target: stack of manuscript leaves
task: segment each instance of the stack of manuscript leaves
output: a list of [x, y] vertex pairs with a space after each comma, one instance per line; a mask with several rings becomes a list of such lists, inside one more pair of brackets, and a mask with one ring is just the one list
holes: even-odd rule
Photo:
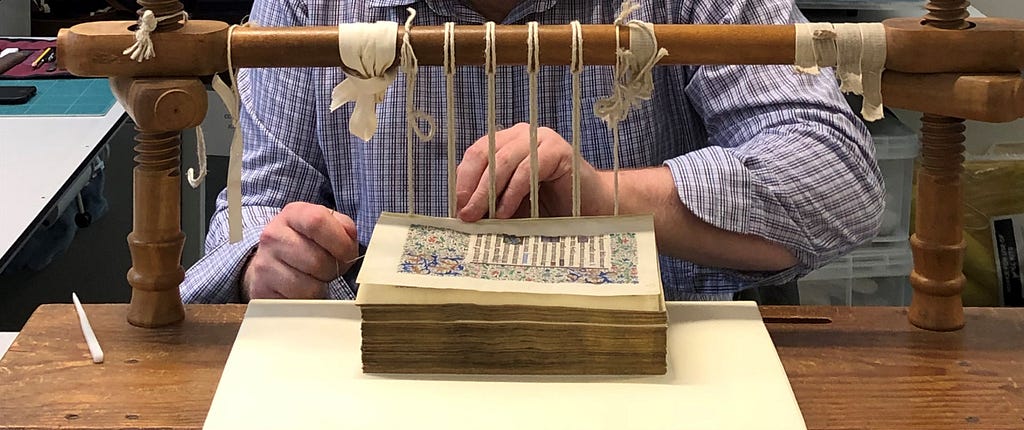
[[451, 219], [384, 213], [375, 227], [358, 280], [360, 286], [356, 302], [362, 313], [362, 367], [365, 373], [547, 374], [577, 375], [616, 374], [664, 374], [666, 370], [666, 315], [651, 216], [643, 216], [486, 220], [470, 224]]

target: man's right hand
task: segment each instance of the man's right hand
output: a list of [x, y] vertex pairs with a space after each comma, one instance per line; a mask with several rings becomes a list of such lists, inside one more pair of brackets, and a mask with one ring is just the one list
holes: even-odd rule
[[302, 202], [294, 202], [285, 206], [282, 211], [269, 222], [262, 232], [256, 252], [248, 263], [242, 278], [242, 294], [244, 299], [278, 298], [311, 299], [326, 297], [327, 283], [346, 273], [358, 255], [358, 244], [355, 224], [349, 217], [324, 206]]

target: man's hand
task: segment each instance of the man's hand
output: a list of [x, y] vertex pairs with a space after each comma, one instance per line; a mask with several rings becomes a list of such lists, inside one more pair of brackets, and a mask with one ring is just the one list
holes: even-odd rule
[[326, 284], [346, 272], [358, 254], [358, 248], [355, 224], [349, 217], [323, 206], [302, 202], [295, 202], [289, 204], [268, 223], [261, 234], [257, 251], [248, 264], [242, 278], [242, 296], [249, 299], [268, 298], [282, 298], [309, 299], [326, 297]]
[[[530, 165], [529, 124], [521, 123], [513, 127], [496, 133], [495, 169], [496, 175], [495, 187], [497, 196], [495, 218], [527, 217], [530, 212]], [[542, 216], [570, 216], [572, 207], [572, 147], [557, 132], [541, 126], [538, 130], [538, 155], [539, 209]], [[472, 222], [485, 217], [488, 211], [489, 174], [488, 157], [488, 138], [484, 136], [467, 149], [457, 171], [457, 180], [456, 184], [458, 217], [464, 221]], [[588, 195], [584, 202], [597, 200], [595, 195], [602, 187], [598, 173], [587, 161], [581, 159], [581, 194]]]
[[[778, 271], [797, 264], [795, 256], [785, 247], [758, 236], [722, 230], [698, 218], [681, 201], [670, 170], [666, 166], [621, 170], [619, 184], [620, 214], [653, 214], [659, 253], [707, 266], [753, 271]], [[530, 161], [529, 126], [523, 123], [497, 133], [495, 159], [497, 205], [496, 218], [524, 217], [530, 214]], [[572, 200], [571, 180], [572, 147], [552, 129], [538, 128], [538, 167], [540, 212], [542, 216], [571, 216]], [[457, 192], [458, 218], [471, 223], [487, 215], [489, 178], [488, 165], [488, 142], [485, 136], [473, 144], [466, 152], [457, 172]], [[611, 215], [614, 207], [614, 172], [598, 170], [583, 160], [580, 173], [581, 201], [581, 214], [585, 216]]]

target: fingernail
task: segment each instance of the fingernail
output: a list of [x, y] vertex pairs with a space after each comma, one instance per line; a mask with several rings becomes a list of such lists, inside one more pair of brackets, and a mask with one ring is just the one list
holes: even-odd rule
[[458, 216], [459, 219], [464, 222], [470, 222], [475, 221], [475, 218], [471, 215], [473, 215], [471, 209], [470, 211], [468, 206], [459, 211]]

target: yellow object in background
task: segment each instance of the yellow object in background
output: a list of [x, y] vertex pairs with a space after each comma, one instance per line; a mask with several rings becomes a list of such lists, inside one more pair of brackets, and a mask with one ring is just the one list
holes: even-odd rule
[[1000, 306], [999, 288], [990, 229], [987, 227], [983, 229], [973, 230], [965, 229], [964, 236], [967, 246], [965, 254], [963, 270], [966, 278], [966, 282], [962, 295], [964, 306]]
[[[964, 306], [1001, 306], [991, 227], [991, 218], [1024, 213], [1024, 144], [995, 145], [986, 155], [969, 157], [964, 163], [963, 185], [964, 189], [964, 237], [966, 244], [963, 270], [967, 281], [962, 295]], [[911, 231], [914, 231], [914, 205], [912, 205]]]

